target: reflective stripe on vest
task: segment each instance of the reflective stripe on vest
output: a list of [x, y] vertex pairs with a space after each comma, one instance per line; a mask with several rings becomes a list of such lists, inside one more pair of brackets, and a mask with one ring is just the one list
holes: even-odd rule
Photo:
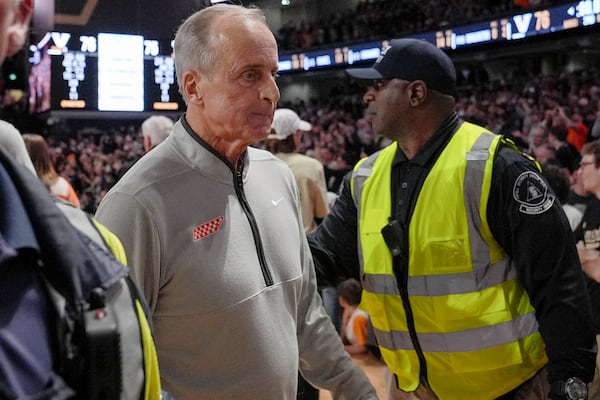
[[[515, 338], [515, 331], [523, 332], [527, 336], [537, 333], [538, 328], [537, 321], [533, 312], [521, 316], [517, 316], [515, 319], [491, 326], [486, 326], [465, 331], [452, 332], [448, 333], [419, 333], [418, 338], [424, 352], [466, 352], [480, 349], [482, 338], [485, 338], [486, 347], [492, 347], [501, 345], [512, 342]], [[409, 333], [397, 331], [387, 332], [375, 329], [378, 341], [380, 345], [389, 349], [400, 350], [412, 350], [413, 346]]]
[[[409, 225], [409, 266], [407, 290], [410, 298], [418, 339], [427, 363], [429, 383], [440, 398], [449, 400], [469, 398], [492, 399], [508, 392], [535, 374], [547, 361], [533, 308], [525, 291], [516, 278], [516, 272], [509, 259], [490, 232], [486, 216], [493, 158], [500, 138], [470, 123], [463, 123], [439, 157], [425, 181], [417, 200], [412, 220], [420, 223]], [[364, 291], [361, 307], [369, 312], [385, 361], [396, 375], [401, 389], [412, 392], [419, 385], [419, 365], [410, 336], [396, 278], [392, 269], [392, 257], [379, 232], [392, 214], [391, 195], [391, 168], [398, 146], [394, 143], [361, 163], [353, 172], [352, 191], [358, 212], [360, 257]]]
[[[466, 293], [478, 291], [498, 285], [509, 279], [516, 279], [516, 272], [513, 267], [507, 271], [497, 265], [488, 265], [483, 268], [466, 273], [454, 274], [448, 274], [428, 276], [414, 276], [409, 278], [408, 289], [411, 296], [439, 296]], [[368, 288], [370, 292], [378, 294], [386, 294], [399, 295], [397, 284], [395, 279], [392, 281], [388, 275], [366, 275], [363, 280], [363, 286]], [[447, 285], [450, 278], [452, 281], [452, 285]]]
[[[352, 173], [351, 186], [351, 190], [357, 211], [357, 221], [360, 221], [361, 215], [361, 208], [357, 201], [360, 201], [361, 197], [362, 189], [364, 182], [372, 173], [372, 166], [380, 152], [376, 152], [367, 158], [362, 159], [356, 164]], [[361, 226], [358, 223], [357, 230], [357, 253], [359, 260], [363, 260], [363, 254], [360, 239]], [[360, 269], [360, 276], [364, 275], [363, 262], [359, 263]], [[387, 147], [397, 146], [395, 142]], [[364, 162], [365, 166], [361, 167]]]

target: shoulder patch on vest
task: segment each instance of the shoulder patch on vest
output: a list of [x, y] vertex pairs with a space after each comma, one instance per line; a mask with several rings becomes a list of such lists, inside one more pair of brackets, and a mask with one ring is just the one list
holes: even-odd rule
[[549, 209], [553, 204], [555, 199], [554, 196], [548, 193], [548, 187], [542, 178], [536, 172], [528, 171], [520, 174], [516, 180], [513, 189], [513, 198], [520, 204], [519, 209], [522, 213], [534, 215], [543, 213]]

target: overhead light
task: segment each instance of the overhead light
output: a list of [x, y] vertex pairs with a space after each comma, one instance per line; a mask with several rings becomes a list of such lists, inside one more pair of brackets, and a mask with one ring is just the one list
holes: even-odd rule
[[281, 5], [286, 6], [290, 5], [291, 3], [291, 1], [289, 0], [281, 0]]

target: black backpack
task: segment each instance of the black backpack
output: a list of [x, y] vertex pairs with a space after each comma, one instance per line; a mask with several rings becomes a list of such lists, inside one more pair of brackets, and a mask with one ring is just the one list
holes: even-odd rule
[[[128, 274], [128, 269], [114, 257], [90, 230], [85, 234], [72, 224], [73, 217], [59, 209], [40, 181], [28, 171], [17, 165], [0, 150], [0, 161], [15, 187], [28, 216], [39, 246], [38, 266], [34, 269], [54, 309], [53, 340], [53, 369], [68, 386], [60, 390], [60, 395], [55, 391], [52, 398], [104, 399], [157, 399], [161, 398], [156, 357], [152, 339], [148, 343], [150, 319], [146, 303]], [[10, 393], [10, 371], [0, 371], [0, 396], [14, 397]], [[85, 221], [89, 216], [78, 209], [72, 215], [83, 217], [75, 225], [95, 229], [92, 220]], [[98, 238], [103, 236], [96, 232]]]

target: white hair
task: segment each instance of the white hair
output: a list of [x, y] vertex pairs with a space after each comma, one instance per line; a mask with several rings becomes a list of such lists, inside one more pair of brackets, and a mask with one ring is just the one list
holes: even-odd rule
[[142, 123], [141, 127], [142, 135], [149, 138], [153, 146], [157, 145], [166, 139], [170, 133], [174, 125], [173, 121], [169, 118], [164, 116], [159, 115], [157, 116], [152, 116], [148, 118]]
[[178, 29], [175, 37], [174, 44], [176, 75], [180, 92], [187, 103], [182, 87], [182, 81], [183, 73], [187, 70], [196, 70], [202, 73], [210, 75], [212, 69], [218, 60], [219, 50], [213, 44], [214, 31], [214, 22], [221, 18], [256, 21], [262, 23], [268, 27], [264, 11], [254, 6], [247, 8], [242, 6], [229, 4], [218, 4], [203, 9], [189, 16]]

